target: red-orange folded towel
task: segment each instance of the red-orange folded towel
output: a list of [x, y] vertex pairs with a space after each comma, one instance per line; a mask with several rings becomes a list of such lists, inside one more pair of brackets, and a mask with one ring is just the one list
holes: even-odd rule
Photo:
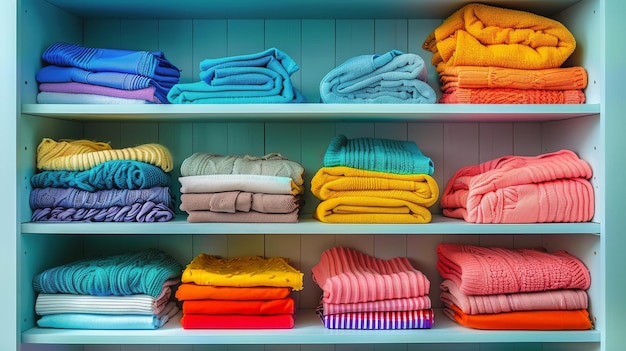
[[585, 101], [585, 93], [581, 90], [548, 90], [526, 89], [490, 88], [450, 88], [444, 92], [439, 99], [439, 103], [456, 104], [583, 104]]
[[185, 329], [289, 329], [294, 327], [295, 323], [294, 316], [289, 314], [281, 315], [213, 315], [191, 314], [183, 314], [181, 320], [181, 326]]
[[293, 298], [288, 298], [277, 300], [252, 300], [248, 301], [244, 300], [193, 300], [183, 301], [182, 306], [183, 314], [199, 314], [222, 315], [266, 315], [295, 314], [295, 304]]
[[208, 299], [227, 300], [263, 300], [282, 299], [288, 297], [291, 291], [290, 287], [268, 287], [264, 286], [254, 287], [234, 287], [224, 286], [200, 285], [193, 283], [181, 283], [176, 291], [175, 296], [179, 301], [188, 300]]

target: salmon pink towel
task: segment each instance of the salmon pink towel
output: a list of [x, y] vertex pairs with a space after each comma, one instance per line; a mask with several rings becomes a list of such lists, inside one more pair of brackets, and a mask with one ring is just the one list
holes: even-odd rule
[[579, 259], [564, 251], [548, 252], [537, 249], [511, 249], [495, 247], [485, 247], [445, 243], [440, 243], [437, 248], [437, 254], [438, 258], [436, 266], [443, 279], [450, 279], [457, 285], [462, 293], [468, 295], [483, 295], [541, 291], [561, 289], [588, 289], [590, 285], [590, 274], [587, 268]]
[[214, 315], [192, 314], [183, 314], [180, 321], [183, 329], [289, 329], [293, 328], [295, 323], [294, 316], [289, 314], [279, 315]]
[[460, 218], [473, 223], [536, 223], [559, 222], [584, 222], [592, 219], [594, 212], [594, 195], [593, 188], [589, 180], [592, 175], [591, 166], [569, 149], [535, 156], [505, 156], [479, 164], [460, 168], [448, 181], [441, 198], [441, 206], [445, 216]]
[[385, 260], [373, 257], [356, 250], [344, 247], [334, 247], [323, 252], [319, 262], [312, 267], [313, 279], [323, 291], [322, 302], [333, 303], [354, 303], [389, 299], [414, 297], [428, 295], [430, 283], [425, 274], [413, 268], [407, 257], [399, 257]]
[[190, 300], [215, 299], [218, 300], [263, 300], [282, 299], [288, 297], [292, 289], [288, 287], [272, 287], [268, 286], [248, 287], [215, 286], [213, 285], [201, 285], [193, 283], [181, 283], [176, 290], [175, 296], [179, 301]]
[[293, 297], [277, 300], [259, 300], [255, 301], [251, 300], [193, 300], [183, 301], [182, 306], [183, 314], [196, 314], [219, 315], [268, 315], [291, 314], [295, 314], [295, 305]]
[[395, 299], [382, 300], [354, 303], [322, 303], [322, 307], [325, 315], [342, 314], [356, 312], [362, 313], [369, 312], [409, 311], [431, 309], [431, 299], [427, 296], [417, 296], [419, 297], [414, 297]]

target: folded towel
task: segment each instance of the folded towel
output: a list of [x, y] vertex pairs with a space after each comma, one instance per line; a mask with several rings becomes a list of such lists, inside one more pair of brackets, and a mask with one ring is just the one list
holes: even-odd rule
[[204, 211], [221, 212], [231, 214], [237, 212], [249, 212], [251, 211], [263, 213], [291, 213], [299, 209], [301, 201], [299, 195], [269, 194], [234, 191], [224, 191], [226, 192], [206, 193], [182, 193], [181, 199], [180, 209], [184, 211]]
[[361, 313], [370, 312], [410, 311], [429, 309], [431, 308], [431, 299], [427, 296], [420, 296], [414, 297], [390, 299], [353, 303], [332, 303], [322, 302], [322, 307], [325, 315], [331, 315], [357, 312]]
[[151, 104], [153, 102], [142, 99], [125, 98], [94, 94], [78, 93], [72, 93], [52, 92], [42, 91], [37, 94], [36, 99], [38, 104]]
[[345, 247], [334, 247], [323, 252], [318, 263], [312, 267], [312, 276], [314, 281], [323, 291], [322, 301], [329, 303], [352, 303], [423, 296], [428, 294], [430, 286], [428, 278], [421, 272], [413, 267], [407, 257], [398, 257], [390, 259], [382, 259], [367, 255], [357, 250]]
[[183, 314], [224, 315], [276, 315], [289, 314], [293, 315], [295, 312], [295, 302], [293, 298], [288, 297], [283, 299], [269, 300], [213, 300], [209, 299], [203, 300], [193, 300], [183, 301], [182, 306], [182, 310]]
[[594, 192], [590, 180], [592, 171], [588, 163], [581, 159], [573, 152], [569, 150], [560, 151], [533, 156], [505, 156], [481, 163], [460, 168], [449, 180], [442, 194], [441, 203], [443, 214], [450, 217], [461, 218], [473, 223], [534, 223], [557, 222], [580, 222], [592, 220], [594, 210]]
[[224, 156], [202, 152], [198, 152], [184, 159], [180, 168], [182, 176], [208, 175], [223, 174], [244, 174], [273, 176], [288, 177], [292, 178], [295, 183], [299, 185], [303, 184], [304, 167], [299, 163], [288, 159], [277, 153], [273, 153], [262, 156], [255, 156], [247, 155], [243, 156], [233, 155]]
[[115, 206], [98, 209], [72, 208], [61, 207], [49, 208], [39, 208], [34, 210], [31, 217], [31, 221], [36, 222], [42, 221], [53, 222], [155, 222], [163, 222], [172, 220], [176, 214], [168, 204], [149, 202], [135, 203], [131, 205], [121, 206]]
[[464, 313], [456, 306], [452, 305], [443, 309], [444, 314], [461, 325], [475, 329], [494, 330], [587, 330], [593, 327], [587, 310], [522, 311], [509, 312], [504, 313], [469, 315]]
[[287, 287], [271, 287], [267, 286], [247, 287], [214, 286], [212, 285], [200, 285], [193, 283], [181, 283], [178, 287], [174, 296], [180, 301], [204, 299], [225, 300], [262, 300], [283, 299], [289, 296], [291, 289]]
[[322, 201], [318, 204], [313, 215], [314, 218], [322, 222], [329, 223], [407, 223], [429, 223], [432, 219], [432, 214], [427, 207], [409, 201], [392, 198], [359, 196], [357, 197], [337, 197]]
[[192, 211], [188, 211], [187, 221], [191, 223], [298, 223], [299, 209], [288, 213], [268, 213], [252, 211], [246, 212], [227, 213], [204, 210], [194, 210]]
[[172, 82], [177, 82], [180, 76], [180, 70], [168, 61], [162, 52], [154, 51], [156, 52], [125, 50], [104, 48], [90, 48], [82, 47], [75, 44], [58, 42], [49, 46], [42, 55], [43, 60], [48, 63], [59, 66], [77, 67], [89, 71], [98, 72], [109, 71], [143, 75], [150, 78]]
[[146, 294], [155, 297], [159, 296], [166, 281], [170, 279], [179, 277], [183, 268], [174, 258], [162, 251], [154, 249], [149, 249], [127, 253], [80, 260], [47, 269], [33, 277], [33, 287], [36, 292], [52, 294], [62, 293], [96, 295], [100, 296], [117, 295]]
[[255, 193], [276, 194], [285, 194], [296, 195], [304, 193], [304, 187], [295, 183], [291, 178], [286, 177], [255, 175], [230, 175], [219, 174], [215, 175], [205, 175], [178, 177], [181, 184], [181, 193], [209, 193], [229, 191], [243, 191]]
[[155, 87], [151, 86], [146, 88], [134, 90], [125, 90], [82, 83], [70, 82], [68, 83], [39, 83], [39, 90], [42, 92], [52, 92], [72, 94], [91, 94], [95, 95], [131, 99], [145, 100], [152, 103], [163, 103], [155, 95]]
[[290, 329], [294, 327], [295, 323], [295, 319], [293, 314], [272, 315], [217, 315], [195, 314], [183, 314], [180, 321], [183, 329]]
[[29, 201], [31, 209], [63, 207], [67, 208], [100, 209], [108, 208], [116, 206], [121, 207], [126, 206], [130, 206], [136, 203], [144, 203], [149, 202], [166, 204], [168, 207], [173, 205], [173, 201], [172, 196], [168, 187], [155, 187], [144, 189], [131, 190], [125, 189], [118, 189], [102, 190], [90, 192], [74, 188], [48, 188], [33, 188], [30, 193]]
[[445, 279], [440, 286], [442, 291], [440, 297], [441, 301], [448, 305], [455, 305], [466, 314], [503, 313], [517, 311], [544, 310], [575, 310], [588, 308], [588, 297], [586, 291], [579, 289], [563, 289], [533, 292], [502, 294], [478, 295], [466, 295], [460, 289], [451, 279]]
[[322, 103], [436, 103], [436, 95], [433, 89], [427, 82], [427, 70], [423, 59], [415, 54], [406, 54], [398, 50], [392, 50], [383, 54], [367, 55], [361, 55], [350, 58], [326, 74], [319, 85]]
[[324, 155], [323, 164], [324, 167], [343, 166], [366, 170], [402, 174], [425, 174], [432, 175], [434, 172], [434, 165], [431, 159], [423, 154], [414, 142], [379, 138], [359, 138], [349, 139], [344, 135], [337, 135], [330, 142]]
[[479, 89], [484, 88], [550, 90], [578, 90], [586, 88], [588, 79], [586, 70], [581, 66], [544, 69], [517, 69], [489, 66], [452, 66], [443, 70], [439, 75], [441, 83], [441, 91], [446, 91], [453, 88]]
[[583, 104], [585, 101], [585, 93], [581, 90], [548, 90], [526, 89], [485, 88], [450, 88], [442, 94], [439, 99], [439, 103], [457, 104]]
[[405, 311], [371, 312], [353, 312], [340, 314], [328, 315], [318, 309], [318, 314], [322, 320], [322, 322], [327, 329], [349, 329], [372, 330], [418, 329], [431, 329], [434, 321], [434, 311], [431, 309], [423, 309], [425, 310]]
[[311, 180], [311, 192], [320, 200], [348, 197], [390, 198], [408, 201], [422, 206], [429, 207], [435, 204], [439, 197], [439, 186], [432, 176], [425, 174], [400, 174], [362, 170], [354, 168], [341, 166], [333, 167], [323, 167], [318, 170]]
[[145, 189], [155, 187], [166, 187], [170, 185], [171, 180], [169, 174], [165, 172], [160, 168], [148, 163], [131, 160], [111, 160], [99, 164], [85, 171], [67, 171], [63, 170], [49, 171], [42, 171], [32, 176], [30, 180], [32, 186], [36, 188], [54, 187], [55, 188], [73, 188], [93, 192], [99, 190], [122, 189]]
[[43, 138], [37, 149], [37, 168], [41, 170], [54, 170], [83, 171], [94, 167], [102, 163], [113, 160], [131, 160], [145, 162], [160, 167], [163, 171], [168, 172], [173, 169], [173, 160], [169, 151], [165, 146], [154, 143], [119, 149], [113, 149], [108, 143], [85, 140], [62, 140], [56, 141], [49, 138]]
[[562, 289], [588, 289], [590, 285], [590, 274], [584, 263], [572, 255], [564, 251], [547, 252], [543, 250], [522, 248], [516, 249], [442, 243], [437, 248], [438, 260], [436, 266], [443, 279], [450, 279], [457, 285], [462, 293], [468, 295], [483, 295], [531, 292]]
[[492, 66], [523, 69], [543, 69], [560, 67], [576, 48], [576, 41], [571, 32], [561, 23], [552, 19], [528, 12], [498, 7], [477, 3], [470, 3], [455, 11], [426, 38], [422, 46], [426, 50], [433, 52], [432, 64], [436, 66], [438, 73], [451, 66]]
[[193, 283], [201, 285], [209, 285], [239, 287], [269, 286], [276, 287], [290, 287], [295, 291], [302, 290], [303, 273], [291, 266], [285, 258], [279, 257], [264, 258], [257, 256], [247, 256], [228, 258], [222, 258], [212, 255], [201, 253], [194, 258], [184, 269], [181, 280], [184, 283]]

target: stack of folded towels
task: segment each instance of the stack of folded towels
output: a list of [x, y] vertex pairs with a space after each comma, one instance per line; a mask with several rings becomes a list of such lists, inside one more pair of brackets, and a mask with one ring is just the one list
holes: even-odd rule
[[173, 104], [216, 104], [231, 103], [235, 104], [256, 103], [293, 103], [306, 102], [305, 98], [292, 82], [291, 75], [299, 70], [299, 67], [291, 57], [277, 48], [270, 48], [262, 52], [217, 58], [207, 58], [200, 62], [200, 81], [189, 83], [181, 83], [174, 85], [168, 95], [168, 100]]
[[121, 149], [114, 149], [107, 143], [84, 140], [54, 140], [45, 137], [37, 148], [37, 169], [40, 171], [31, 177], [30, 207], [33, 211], [31, 221], [133, 222], [160, 222], [172, 220], [174, 213], [174, 207], [170, 187], [170, 176], [168, 172], [173, 168], [172, 157], [167, 149], [159, 144], [147, 144]]
[[289, 329], [295, 326], [295, 301], [289, 294], [293, 291], [300, 291], [303, 287], [303, 273], [291, 266], [286, 258], [278, 257], [265, 258], [257, 256], [246, 256], [231, 258], [220, 258], [216, 256], [203, 253], [195, 257], [183, 271], [181, 283], [176, 292], [176, 298], [182, 302], [182, 313], [181, 324], [184, 329]]
[[302, 195], [304, 191], [303, 182], [304, 168], [300, 163], [288, 159], [279, 154], [270, 154], [260, 157], [247, 155], [243, 156], [233, 155], [225, 156], [202, 152], [197, 152], [186, 158], [181, 165], [181, 200], [180, 209], [188, 213], [187, 222], [266, 222], [293, 223], [298, 222], [300, 208], [303, 204]]
[[432, 62], [440, 76], [442, 96], [438, 99], [440, 103], [511, 104], [580, 104], [585, 102], [585, 95], [583, 90], [587, 84], [587, 72], [580, 66], [564, 67], [563, 65], [576, 48], [576, 41], [571, 32], [560, 22], [532, 13], [476, 3], [470, 3], [460, 8], [450, 16], [429, 35], [422, 45], [424, 49], [433, 53]]
[[39, 84], [37, 103], [103, 104], [129, 104], [168, 103], [167, 94], [172, 87], [180, 81], [180, 70], [167, 60], [162, 52], [137, 51], [103, 48], [88, 48], [69, 43], [57, 42], [48, 47], [41, 56], [46, 65], [37, 72], [36, 78]]
[[449, 180], [442, 194], [441, 205], [445, 216], [463, 219], [468, 222], [477, 223], [539, 223], [562, 222], [589, 222], [594, 216], [594, 191], [591, 183], [592, 171], [588, 163], [581, 159], [572, 151], [564, 149], [559, 151], [533, 156], [504, 156], [480, 164], [463, 167], [456, 171]]
[[313, 280], [322, 290], [322, 299], [317, 311], [325, 327], [329, 329], [429, 329], [433, 326], [434, 316], [429, 296], [430, 282], [424, 274], [414, 268], [406, 257], [398, 257], [390, 259], [381, 259], [367, 255], [354, 249], [343, 247], [334, 247], [323, 252], [318, 263], [312, 268]]
[[322, 222], [337, 223], [429, 223], [432, 217], [429, 207], [435, 204], [439, 197], [439, 187], [432, 175], [434, 171], [433, 161], [423, 154], [414, 142], [375, 138], [361, 138], [349, 139], [343, 135], [337, 135], [331, 141], [324, 156], [324, 164], [311, 179], [311, 192], [321, 201], [312, 216]]
[[444, 305], [444, 314], [461, 325], [477, 329], [500, 330], [584, 330], [593, 328], [588, 311], [588, 297], [586, 291], [590, 285], [590, 275], [588, 270], [580, 260], [565, 251], [548, 252], [542, 249], [513, 249], [442, 243], [437, 248], [437, 268], [443, 279], [440, 298]]
[[361, 55], [350, 58], [327, 73], [320, 83], [321, 102], [326, 103], [400, 103], [417, 104], [436, 103], [436, 97], [435, 91], [427, 82], [428, 75], [424, 60], [418, 55], [397, 50], [392, 50], [383, 54], [367, 55]]
[[183, 267], [169, 255], [155, 248], [140, 251], [81, 260], [50, 268], [36, 275], [33, 279], [33, 286], [37, 294], [35, 308], [36, 313], [42, 317], [36, 322], [40, 327], [72, 329], [156, 329], [160, 328], [179, 311], [176, 302], [170, 299], [173, 287], [180, 282], [180, 277]]

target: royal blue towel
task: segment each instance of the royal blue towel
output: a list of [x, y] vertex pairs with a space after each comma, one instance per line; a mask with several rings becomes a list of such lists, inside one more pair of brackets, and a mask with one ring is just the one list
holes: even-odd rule
[[162, 52], [154, 51], [156, 52], [126, 50], [102, 48], [88, 48], [70, 43], [57, 42], [49, 46], [42, 55], [42, 59], [48, 63], [53, 65], [73, 67], [81, 68], [88, 71], [97, 72], [109, 71], [136, 74], [155, 79], [159, 81], [165, 81], [180, 77], [180, 70], [167, 60]]
[[39, 208], [34, 210], [31, 217], [31, 222], [134, 222], [164, 222], [172, 220], [176, 216], [170, 205], [148, 201], [141, 203], [136, 203], [124, 206], [114, 206], [97, 209], [73, 208], [58, 207], [50, 208]]
[[161, 168], [147, 163], [133, 160], [111, 160], [100, 164], [90, 169], [83, 171], [68, 171], [64, 170], [48, 171], [44, 171], [36, 174], [31, 177], [31, 185], [35, 188], [44, 188], [48, 187], [57, 188], [75, 188], [81, 190], [92, 192], [99, 190], [122, 189], [136, 190], [137, 189], [146, 189], [154, 187], [166, 187], [170, 185], [170, 175], [162, 170]]
[[171, 89], [168, 95], [168, 100], [172, 103], [183, 104], [192, 103], [196, 104], [225, 103], [283, 103], [306, 102], [305, 98], [298, 89], [293, 86], [291, 75], [299, 69], [294, 60], [283, 52], [275, 48], [272, 48], [258, 53], [203, 60], [200, 64], [200, 82], [177, 84]]
[[389, 139], [373, 138], [361, 138], [349, 139], [344, 135], [337, 135], [330, 142], [323, 160], [324, 167], [343, 166], [366, 170], [400, 174], [423, 174], [432, 175], [434, 172], [434, 166], [433, 162], [429, 157], [425, 156], [414, 142]]
[[98, 296], [119, 295], [146, 294], [157, 298], [162, 290], [163, 286], [168, 279], [180, 277], [184, 267], [171, 256], [160, 250], [154, 249], [147, 249], [140, 251], [87, 259], [79, 260], [44, 270], [33, 278], [33, 287], [36, 292], [52, 294], [61, 293], [94, 295]]
[[74, 188], [57, 188], [48, 187], [44, 188], [33, 188], [30, 193], [30, 203], [31, 209], [44, 208], [53, 208], [58, 207], [92, 209], [101, 209], [116, 206], [128, 206], [137, 203], [152, 202], [165, 204], [169, 206], [173, 205], [172, 195], [170, 191], [169, 187], [154, 187], [146, 189], [138, 189], [134, 190], [122, 189], [99, 190], [94, 192], [86, 191]]
[[329, 72], [322, 80], [320, 84], [321, 102], [326, 103], [400, 103], [423, 104], [436, 102], [436, 94], [434, 90], [427, 82], [427, 70], [423, 59], [415, 54], [406, 54], [397, 50], [392, 50], [382, 55], [363, 55], [352, 57]]

